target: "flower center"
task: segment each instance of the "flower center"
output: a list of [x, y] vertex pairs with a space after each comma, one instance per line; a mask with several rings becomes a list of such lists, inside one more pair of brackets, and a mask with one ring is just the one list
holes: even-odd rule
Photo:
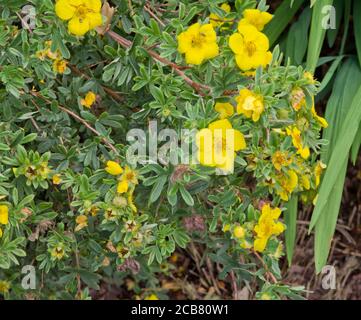
[[79, 7], [78, 5], [76, 12], [76, 16], [80, 18], [81, 19], [85, 19], [86, 15], [89, 11], [87, 7], [82, 5], [80, 5]]
[[201, 48], [203, 44], [203, 35], [200, 33], [199, 35], [192, 37], [192, 47], [199, 48]]
[[257, 47], [255, 43], [251, 41], [249, 42], [247, 42], [246, 46], [246, 50], [249, 57], [253, 56], [255, 53], [257, 49]]

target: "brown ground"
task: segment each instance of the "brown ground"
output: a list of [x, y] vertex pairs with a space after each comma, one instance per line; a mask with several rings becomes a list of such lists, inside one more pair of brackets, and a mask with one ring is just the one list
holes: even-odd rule
[[361, 299], [361, 196], [361, 157], [355, 167], [349, 165], [348, 175], [345, 184], [341, 210], [329, 260], [329, 265], [335, 266], [336, 272], [337, 285], [335, 290], [322, 290], [321, 283], [322, 276], [315, 276], [313, 262], [313, 237], [307, 237], [308, 220], [310, 222], [310, 211], [308, 210], [301, 213], [299, 217], [297, 248], [296, 247], [293, 266], [285, 273], [285, 279], [288, 283], [305, 285], [308, 290], [312, 291], [306, 297], [310, 299]]

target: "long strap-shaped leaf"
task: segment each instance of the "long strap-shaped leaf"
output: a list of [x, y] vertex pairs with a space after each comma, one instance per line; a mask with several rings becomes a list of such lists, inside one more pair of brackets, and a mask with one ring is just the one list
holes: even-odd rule
[[277, 9], [274, 14], [272, 21], [266, 26], [265, 32], [269, 39], [271, 47], [276, 41], [290, 22], [293, 18], [296, 13], [301, 6], [305, 0], [284, 0], [281, 4]]
[[285, 233], [285, 239], [287, 258], [289, 266], [290, 266], [292, 261], [294, 250], [295, 243], [296, 239], [297, 216], [298, 206], [298, 196], [294, 195], [293, 195], [289, 202], [288, 202], [286, 206], [287, 210], [284, 215], [284, 220], [287, 227]]
[[[353, 106], [353, 99], [361, 86], [361, 70], [356, 59], [352, 58], [344, 62], [339, 70], [333, 87], [333, 91], [327, 105], [326, 114], [327, 121], [329, 122], [329, 127], [324, 131], [323, 138], [329, 141], [329, 145], [323, 148], [321, 156], [322, 162], [329, 164], [326, 173], [327, 176], [333, 173], [337, 175], [335, 182], [332, 186], [332, 191], [327, 195], [326, 204], [319, 212], [317, 220], [315, 224], [315, 261], [316, 271], [320, 272], [327, 261], [333, 235], [335, 231], [342, 196], [343, 186], [347, 167], [348, 145], [343, 146], [346, 148], [340, 152], [335, 150], [339, 139], [344, 133], [345, 124], [349, 124], [347, 118]], [[344, 163], [331, 163], [332, 155], [342, 154], [346, 155]], [[319, 203], [324, 201], [323, 195], [320, 194], [316, 206], [319, 210]], [[339, 171], [339, 174], [335, 173]]]
[[344, 122], [330, 160], [328, 170], [327, 170], [320, 188], [319, 195], [312, 217], [310, 225], [310, 232], [315, 225], [328, 201], [338, 177], [343, 167], [343, 165], [348, 158], [350, 149], [358, 130], [361, 117], [361, 85], [353, 99], [352, 104]]

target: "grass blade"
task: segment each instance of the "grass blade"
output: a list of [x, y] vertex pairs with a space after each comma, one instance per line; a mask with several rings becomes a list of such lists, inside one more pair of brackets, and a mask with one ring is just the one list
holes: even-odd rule
[[281, 4], [277, 9], [274, 14], [272, 21], [265, 27], [265, 32], [269, 39], [271, 47], [273, 45], [291, 21], [298, 10], [301, 6], [305, 0], [293, 0], [295, 1], [288, 0], [284, 0]]
[[354, 1], [353, 15], [354, 21], [354, 28], [356, 47], [357, 49], [358, 59], [361, 66], [361, 1]]
[[285, 239], [287, 258], [289, 266], [291, 265], [293, 256], [296, 238], [297, 213], [298, 209], [298, 197], [296, 196], [292, 196], [292, 197], [286, 206], [287, 210], [284, 215], [284, 220], [287, 227], [285, 231]]

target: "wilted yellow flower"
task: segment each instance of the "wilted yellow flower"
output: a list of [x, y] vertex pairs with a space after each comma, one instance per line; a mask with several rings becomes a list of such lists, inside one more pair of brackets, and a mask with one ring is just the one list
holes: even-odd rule
[[311, 111], [314, 118], [318, 121], [321, 126], [321, 127], [326, 128], [328, 127], [328, 123], [326, 119], [318, 115], [315, 108], [315, 105], [313, 105]]
[[197, 155], [200, 163], [205, 166], [216, 167], [225, 171], [232, 171], [234, 166], [235, 152], [242, 150], [246, 148], [246, 143], [243, 134], [239, 131], [234, 129], [228, 119], [224, 119], [213, 122], [206, 128], [199, 131], [196, 137], [196, 143], [198, 148]]
[[76, 232], [79, 231], [84, 228], [88, 226], [88, 217], [85, 215], [79, 215], [76, 219], [77, 226], [76, 226], [75, 230]]
[[[211, 13], [209, 17], [211, 25], [214, 27], [217, 27], [223, 25], [228, 20], [220, 18], [217, 14], [213, 13]], [[227, 13], [229, 13], [231, 10], [231, 8], [229, 4], [227, 3], [223, 3], [220, 8]]]
[[59, 185], [62, 181], [61, 176], [60, 174], [56, 174], [52, 177], [52, 181], [54, 185]]
[[245, 25], [249, 24], [252, 25], [257, 28], [258, 32], [263, 30], [265, 25], [269, 23], [272, 19], [273, 15], [267, 12], [263, 12], [257, 9], [247, 9], [243, 11], [244, 18], [240, 20], [239, 25]]
[[60, 59], [56, 59], [53, 64], [53, 71], [57, 73], [62, 74], [64, 73], [67, 67], [67, 61], [65, 60]]
[[125, 166], [124, 171], [122, 178], [124, 180], [125, 180], [134, 185], [137, 185], [138, 183], [137, 172], [128, 166]]
[[280, 222], [279, 223], [278, 219], [281, 213], [281, 209], [277, 208], [272, 209], [268, 203], [262, 207], [262, 212], [257, 224], [254, 228], [256, 234], [256, 238], [254, 242], [254, 250], [262, 253], [265, 249], [268, 241], [271, 236], [281, 234], [285, 230], [285, 226]]
[[48, 165], [48, 162], [42, 162], [39, 167], [38, 172], [41, 177], [41, 178], [46, 179], [47, 179], [51, 171]]
[[316, 187], [318, 187], [319, 186], [321, 177], [324, 170], [327, 166], [322, 161], [318, 161], [315, 167], [314, 171]]
[[60, 243], [50, 251], [52, 257], [58, 260], [60, 260], [64, 257], [65, 253], [64, 246], [62, 243]]
[[300, 185], [304, 188], [302, 189], [309, 190], [310, 190], [311, 186], [310, 182], [310, 178], [309, 175], [303, 174], [300, 177]]
[[216, 103], [215, 106], [215, 112], [216, 110], [219, 114], [219, 118], [221, 119], [224, 119], [230, 117], [234, 114], [234, 108], [232, 104], [230, 103]]
[[277, 171], [281, 171], [282, 168], [289, 166], [292, 162], [292, 161], [289, 157], [287, 152], [283, 151], [276, 151], [272, 156], [272, 162]]
[[304, 92], [301, 88], [294, 88], [291, 93], [291, 104], [292, 106], [295, 111], [299, 111], [302, 107], [306, 105], [305, 93]]
[[123, 169], [121, 167], [117, 162], [113, 161], [107, 161], [107, 165], [105, 169], [106, 172], [114, 176], [119, 175], [123, 173]]
[[310, 84], [313, 84], [317, 81], [314, 78], [313, 74], [310, 72], [306, 71], [305, 73], [304, 71], [304, 78], [308, 80]]
[[81, 99], [80, 104], [87, 108], [91, 108], [91, 107], [94, 103], [96, 100], [96, 94], [94, 92], [90, 91], [86, 94], [86, 95], [84, 99]]
[[238, 66], [241, 70], [246, 71], [257, 69], [260, 66], [265, 67], [271, 62], [272, 58], [272, 54], [269, 50], [269, 41], [267, 36], [257, 30], [255, 26], [249, 25], [239, 25], [238, 29], [238, 33], [231, 35], [229, 39], [229, 45], [231, 49], [236, 55], [236, 61]]
[[301, 132], [297, 127], [287, 127], [286, 130], [287, 134], [292, 137], [292, 140], [293, 146], [297, 149], [297, 153], [300, 154], [303, 159], [307, 159], [310, 155], [310, 149], [302, 143]]
[[79, 36], [83, 36], [85, 34], [90, 30], [102, 25], [101, 6], [102, 5], [100, 0], [57, 0], [55, 7], [55, 11], [58, 17], [63, 20], [69, 21], [68, 25], [68, 29], [69, 33]]
[[219, 53], [219, 48], [217, 42], [217, 37], [212, 25], [210, 24], [206, 24], [202, 25], [198, 23], [195, 23], [177, 37], [178, 41], [178, 51], [183, 54], [185, 54], [185, 59], [188, 64], [200, 65], [206, 60], [216, 57]]
[[240, 90], [239, 95], [236, 99], [237, 103], [237, 113], [245, 115], [248, 118], [252, 118], [253, 121], [256, 122], [260, 119], [260, 117], [264, 110], [263, 98], [261, 96], [257, 95], [248, 89], [245, 88]]

